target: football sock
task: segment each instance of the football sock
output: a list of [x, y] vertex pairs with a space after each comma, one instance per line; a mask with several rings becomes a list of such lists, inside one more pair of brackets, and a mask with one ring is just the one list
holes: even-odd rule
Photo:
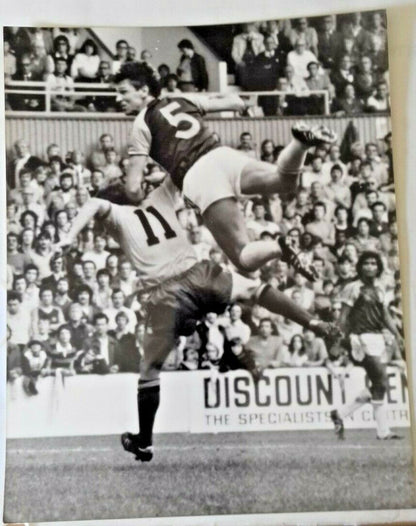
[[248, 271], [252, 271], [256, 270], [269, 261], [275, 258], [279, 255], [278, 244], [274, 241], [253, 241], [244, 246], [239, 255], [240, 265]]
[[138, 406], [139, 426], [140, 430], [139, 435], [139, 441], [140, 447], [146, 447], [152, 445], [152, 439], [154, 422], [160, 399], [160, 387], [159, 380], [144, 381], [140, 380], [137, 395]]
[[304, 309], [296, 304], [284, 293], [270, 286], [266, 286], [259, 295], [257, 303], [271, 312], [278, 314], [290, 319], [303, 326], [308, 326], [309, 322], [314, 317]]
[[278, 173], [282, 175], [298, 175], [299, 172], [304, 162], [309, 148], [296, 139], [292, 138], [288, 145], [282, 150], [278, 158], [277, 165], [278, 169]]
[[387, 407], [384, 401], [372, 401], [373, 410], [375, 421], [376, 421], [377, 435], [379, 438], [383, 438], [387, 436], [391, 431], [387, 419]]
[[349, 404], [344, 406], [338, 410], [339, 416], [343, 419], [352, 414], [361, 407], [365, 404], [371, 401], [371, 395], [368, 389], [363, 389], [354, 400], [353, 402]]

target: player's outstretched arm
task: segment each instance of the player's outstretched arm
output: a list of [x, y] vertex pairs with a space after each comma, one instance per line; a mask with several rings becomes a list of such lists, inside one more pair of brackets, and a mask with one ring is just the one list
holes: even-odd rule
[[143, 155], [133, 155], [129, 157], [129, 163], [127, 171], [126, 183], [125, 187], [127, 196], [132, 202], [137, 204], [141, 202], [144, 198], [144, 193], [142, 187], [142, 183], [144, 179], [144, 173], [146, 165], [147, 160], [147, 156]]
[[73, 220], [72, 226], [65, 239], [64, 239], [57, 245], [63, 249], [71, 245], [76, 240], [78, 235], [87, 224], [95, 217], [104, 217], [109, 212], [111, 205], [109, 201], [97, 198], [90, 198], [81, 208]]
[[241, 97], [234, 93], [228, 94], [218, 94], [197, 96], [199, 95], [193, 95], [199, 102], [199, 104], [206, 113], [210, 112], [229, 111], [244, 111], [253, 105], [251, 97], [243, 100]]

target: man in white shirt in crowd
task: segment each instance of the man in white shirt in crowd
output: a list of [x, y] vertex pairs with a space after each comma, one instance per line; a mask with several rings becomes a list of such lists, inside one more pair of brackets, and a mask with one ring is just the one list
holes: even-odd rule
[[307, 65], [312, 62], [318, 63], [317, 59], [314, 53], [306, 48], [306, 41], [300, 37], [295, 44], [294, 50], [290, 51], [287, 56], [287, 64], [293, 67], [295, 75], [296, 75], [304, 79], [308, 76], [308, 70]]
[[235, 338], [239, 338], [244, 346], [249, 341], [251, 333], [250, 327], [241, 320], [242, 313], [242, 309], [239, 304], [235, 304], [230, 307], [230, 321], [229, 325], [225, 327], [225, 332], [226, 336], [229, 341]]
[[112, 285], [113, 288], [119, 288], [124, 293], [126, 297], [130, 296], [136, 290], [137, 286], [137, 279], [136, 272], [132, 270], [132, 265], [130, 261], [123, 258], [119, 263], [118, 268], [119, 272]]
[[254, 240], [258, 240], [263, 232], [267, 232], [274, 236], [278, 235], [280, 232], [279, 226], [272, 222], [265, 219], [266, 210], [262, 200], [261, 199], [253, 200], [253, 211], [254, 219], [247, 221], [247, 229], [251, 238]]
[[125, 300], [126, 299], [124, 293], [119, 289], [114, 289], [112, 293], [112, 307], [104, 310], [104, 312], [108, 318], [109, 322], [108, 326], [109, 330], [116, 330], [116, 323], [115, 318], [117, 313], [121, 311], [125, 313], [128, 317], [128, 321], [127, 328], [128, 332], [134, 333], [137, 322], [136, 316], [133, 310], [128, 308], [124, 306]]

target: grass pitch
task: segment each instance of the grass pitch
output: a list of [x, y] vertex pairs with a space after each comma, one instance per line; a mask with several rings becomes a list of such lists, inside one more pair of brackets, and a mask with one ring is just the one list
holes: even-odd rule
[[7, 440], [4, 522], [39, 522], [43, 521], [203, 515], [409, 508], [416, 506], [411, 459], [410, 430], [404, 431], [405, 439], [400, 441], [376, 441], [374, 429], [348, 431], [346, 441], [337, 441], [331, 431], [310, 431], [239, 433], [208, 435], [175, 434], [155, 435], [155, 457], [151, 463], [140, 463], [122, 450], [118, 436]]

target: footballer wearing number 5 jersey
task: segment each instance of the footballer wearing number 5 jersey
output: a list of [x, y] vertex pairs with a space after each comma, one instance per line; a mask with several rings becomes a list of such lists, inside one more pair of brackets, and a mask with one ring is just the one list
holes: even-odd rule
[[68, 238], [59, 242], [62, 248], [71, 244], [82, 229], [94, 217], [104, 222], [136, 270], [143, 286], [150, 294], [144, 344], [144, 356], [140, 364], [140, 376], [138, 392], [139, 435], [125, 433], [122, 437], [123, 448], [135, 454], [138, 460], [146, 461], [152, 458], [152, 436], [154, 420], [159, 404], [160, 380], [160, 370], [167, 356], [174, 346], [177, 336], [192, 334], [198, 321], [208, 312], [223, 312], [228, 304], [238, 299], [253, 299], [273, 312], [285, 315], [305, 327], [309, 327], [320, 335], [332, 334], [338, 330], [332, 325], [315, 320], [312, 315], [297, 306], [284, 294], [257, 280], [249, 279], [237, 273], [223, 270], [221, 266], [209, 261], [198, 262], [194, 250], [176, 217], [175, 208], [179, 192], [169, 177], [138, 206], [129, 205], [124, 188], [121, 183], [102, 190], [85, 204], [74, 219]]
[[296, 190], [299, 172], [309, 147], [324, 142], [333, 143], [336, 139], [336, 135], [323, 127], [310, 128], [303, 124], [292, 128], [293, 139], [280, 154], [277, 166], [252, 159], [241, 152], [219, 144], [204, 122], [203, 117], [208, 112], [227, 110], [239, 111], [246, 109], [246, 103], [235, 94], [216, 96], [187, 94], [179, 97], [159, 98], [160, 88], [152, 70], [144, 63], [129, 62], [124, 64], [114, 80], [118, 91], [118, 99], [125, 114], [138, 114], [134, 122], [129, 153], [130, 159], [126, 182], [127, 193], [134, 202], [139, 202], [143, 198], [141, 185], [148, 155], [167, 170], [177, 188], [183, 192], [184, 196], [200, 210], [205, 224], [210, 230], [218, 244], [237, 268], [243, 271], [253, 271], [279, 255], [309, 279], [314, 279], [313, 270], [301, 264], [294, 250], [280, 237], [279, 242], [262, 240], [250, 241], [238, 202], [239, 198], [256, 194], [287, 194]]

